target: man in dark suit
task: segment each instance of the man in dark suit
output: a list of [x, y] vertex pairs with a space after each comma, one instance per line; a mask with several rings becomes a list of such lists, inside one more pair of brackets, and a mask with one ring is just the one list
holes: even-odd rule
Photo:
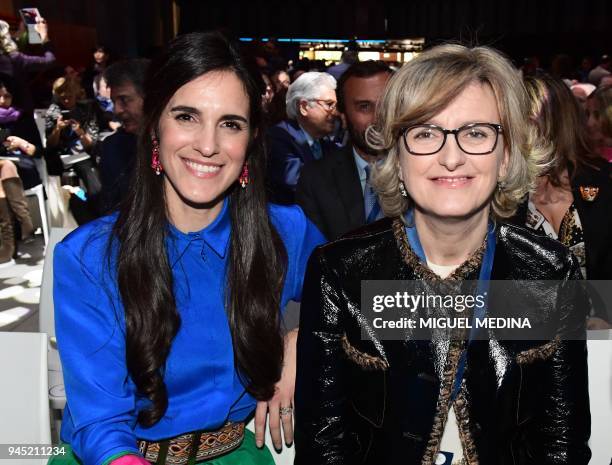
[[369, 181], [369, 172], [372, 165], [383, 155], [369, 147], [365, 139], [365, 131], [374, 121], [375, 108], [392, 73], [389, 67], [382, 62], [368, 61], [354, 64], [345, 71], [338, 83], [338, 106], [345, 120], [350, 138], [346, 147], [327, 154], [322, 159], [305, 166], [300, 177], [296, 193], [296, 201], [329, 240], [333, 240], [345, 233], [383, 216]]
[[149, 64], [149, 59], [132, 59], [115, 63], [105, 70], [104, 76], [111, 90], [111, 98], [114, 104], [114, 114], [121, 121], [122, 125], [115, 133], [107, 137], [101, 145], [101, 152], [100, 169], [102, 185], [102, 190], [100, 194], [100, 213], [105, 214], [115, 209], [128, 193], [131, 175], [135, 164], [137, 145], [137, 136], [143, 117], [144, 82]]
[[287, 204], [294, 203], [294, 193], [303, 166], [322, 157], [324, 150], [332, 144], [322, 139], [333, 131], [337, 117], [336, 108], [337, 103], [335, 90], [337, 81], [327, 73], [309, 72], [301, 75], [288, 89], [286, 99], [287, 114], [289, 119], [281, 122], [269, 129], [267, 139], [270, 161], [268, 173], [271, 184], [273, 202]]

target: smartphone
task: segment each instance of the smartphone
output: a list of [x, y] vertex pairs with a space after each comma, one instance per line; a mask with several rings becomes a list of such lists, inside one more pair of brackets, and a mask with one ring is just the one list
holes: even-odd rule
[[75, 119], [74, 116], [73, 112], [70, 110], [61, 110], [60, 112], [63, 120], [66, 121], [71, 119]]
[[35, 27], [40, 16], [39, 10], [36, 8], [23, 8], [18, 11], [25, 25], [27, 30], [28, 42], [31, 44], [42, 44], [42, 38], [38, 32], [37, 32]]

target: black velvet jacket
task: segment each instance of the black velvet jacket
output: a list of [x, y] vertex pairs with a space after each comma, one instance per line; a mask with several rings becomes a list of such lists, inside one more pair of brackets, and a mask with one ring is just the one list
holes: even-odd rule
[[[360, 281], [368, 279], [419, 279], [425, 270], [408, 246], [403, 226], [399, 220], [385, 219], [365, 227], [353, 235], [318, 248], [311, 257], [303, 291], [297, 359], [298, 363], [295, 399], [296, 415], [296, 465], [339, 464], [413, 465], [434, 463], [448, 414], [451, 390], [460, 354], [466, 342], [392, 341], [362, 338], [361, 329], [369, 324], [360, 312]], [[453, 405], [465, 450], [465, 463], [487, 465], [542, 465], [546, 464], [587, 465], [591, 455], [587, 444], [590, 434], [590, 421], [585, 340], [563, 340], [584, 337], [586, 302], [576, 293], [570, 299], [548, 296], [551, 300], [549, 318], [558, 318], [560, 339], [549, 341], [474, 341], [469, 346], [464, 381]], [[550, 280], [581, 279], [576, 259], [557, 242], [512, 225], [498, 225], [496, 249], [491, 279]], [[478, 266], [468, 264], [462, 266], [466, 279], [478, 279]]]

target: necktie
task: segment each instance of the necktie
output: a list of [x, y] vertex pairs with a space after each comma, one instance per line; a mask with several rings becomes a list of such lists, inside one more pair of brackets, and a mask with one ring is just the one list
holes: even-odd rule
[[322, 149], [321, 145], [319, 141], [315, 140], [311, 146], [311, 149], [313, 156], [315, 160], [318, 160], [322, 158]]
[[370, 177], [371, 166], [367, 165], [365, 168], [366, 176], [366, 180], [364, 194], [364, 202], [366, 223], [370, 223], [376, 220], [380, 212], [380, 206], [378, 202], [377, 196], [369, 181]]

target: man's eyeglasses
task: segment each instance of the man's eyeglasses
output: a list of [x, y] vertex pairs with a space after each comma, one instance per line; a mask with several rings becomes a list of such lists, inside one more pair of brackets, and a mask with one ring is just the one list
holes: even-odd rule
[[414, 155], [431, 155], [440, 151], [444, 145], [448, 134], [453, 134], [460, 149], [467, 154], [476, 155], [484, 155], [492, 153], [495, 149], [497, 145], [499, 133], [503, 130], [501, 125], [493, 123], [472, 123], [459, 128], [450, 130], [431, 124], [422, 124], [410, 126], [404, 130], [402, 135], [406, 149], [410, 153]]
[[324, 110], [328, 112], [332, 112], [336, 110], [337, 106], [337, 102], [332, 100], [312, 99], [308, 100], [314, 102], [315, 102], [324, 109]]

